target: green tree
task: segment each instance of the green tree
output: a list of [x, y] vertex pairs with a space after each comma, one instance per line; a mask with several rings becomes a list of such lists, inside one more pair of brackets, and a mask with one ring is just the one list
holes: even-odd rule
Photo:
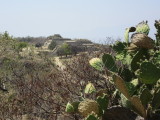
[[62, 47], [67, 58], [67, 55], [71, 54], [71, 48], [69, 44], [65, 43], [61, 45], [63, 46]]
[[19, 51], [23, 51], [21, 50], [29, 45], [25, 42], [18, 42], [16, 45], [16, 50]]

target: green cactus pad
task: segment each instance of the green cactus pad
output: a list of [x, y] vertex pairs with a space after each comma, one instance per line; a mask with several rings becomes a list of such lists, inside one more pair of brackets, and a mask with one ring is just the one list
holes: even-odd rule
[[124, 81], [120, 76], [116, 75], [114, 75], [113, 78], [113, 80], [117, 89], [128, 99], [130, 99], [131, 96], [130, 95], [127, 87], [126, 86], [126, 85]]
[[78, 112], [78, 106], [80, 102], [78, 101], [76, 101], [72, 103], [69, 102], [67, 103], [65, 111], [69, 113]]
[[155, 66], [155, 65], [150, 62], [143, 62], [141, 65], [140, 69], [140, 73], [139, 78], [140, 79], [142, 83], [147, 84], [155, 84], [160, 78], [160, 69]]
[[72, 102], [72, 106], [74, 107], [74, 112], [78, 112], [78, 106], [80, 102], [78, 101], [74, 101], [76, 102]]
[[95, 116], [97, 115], [91, 114], [89, 115], [84, 119], [87, 120], [97, 120], [99, 119]]
[[72, 104], [68, 102], [66, 106], [66, 107], [65, 111], [69, 113], [70, 113], [74, 112], [74, 108]]
[[125, 49], [126, 45], [126, 43], [123, 43], [119, 41], [117, 41], [113, 46], [112, 48], [118, 53], [122, 53]]
[[139, 33], [143, 33], [147, 35], [149, 34], [150, 29], [148, 23], [147, 25], [147, 20], [145, 23], [144, 21], [140, 23], [136, 26], [136, 32]]
[[87, 94], [90, 94], [96, 91], [96, 90], [93, 84], [92, 83], [88, 83], [85, 88], [85, 91], [83, 91]]
[[121, 76], [124, 81], [129, 82], [132, 80], [132, 72], [127, 68], [122, 68], [120, 72], [119, 70], [120, 77]]
[[153, 109], [158, 109], [156, 108], [160, 107], [160, 88], [154, 95], [152, 102], [152, 105]]
[[102, 59], [103, 63], [108, 70], [113, 72], [117, 72], [117, 68], [114, 58], [109, 54], [104, 54], [102, 57]]
[[89, 62], [90, 65], [97, 70], [102, 71], [103, 69], [103, 64], [101, 59], [99, 58], [92, 58]]
[[126, 28], [124, 35], [124, 38], [127, 44], [129, 43], [129, 28]]
[[106, 110], [108, 106], [109, 100], [106, 94], [104, 94], [103, 97], [99, 96], [97, 98], [97, 102], [99, 105], [101, 109], [105, 111]]
[[148, 89], [146, 88], [144, 89], [143, 90], [140, 96], [140, 99], [144, 107], [147, 109], [148, 105], [147, 107], [148, 104], [151, 100], [153, 96], [152, 95]]
[[135, 32], [136, 28], [134, 27], [129, 27], [131, 28], [126, 28], [124, 35], [124, 38], [127, 44], [129, 43], [129, 32]]
[[140, 68], [140, 64], [139, 64], [141, 60], [145, 60], [146, 56], [145, 58], [145, 54], [148, 54], [146, 53], [147, 51], [143, 49], [140, 49], [133, 58], [131, 62], [131, 68], [134, 72], [135, 71]]

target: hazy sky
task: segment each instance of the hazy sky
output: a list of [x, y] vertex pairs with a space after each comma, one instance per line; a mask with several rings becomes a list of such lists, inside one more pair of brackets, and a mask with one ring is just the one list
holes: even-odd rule
[[144, 20], [148, 20], [150, 27], [151, 27], [150, 36], [154, 36], [155, 29], [154, 26], [154, 22], [156, 19], [160, 19], [160, 0], [0, 0], [0, 32], [8, 31], [11, 35], [16, 36], [47, 36], [55, 34], [60, 34], [64, 37], [71, 38], [85, 38], [93, 40], [104, 40], [106, 37], [123, 38], [125, 28], [136, 25], [138, 23]]

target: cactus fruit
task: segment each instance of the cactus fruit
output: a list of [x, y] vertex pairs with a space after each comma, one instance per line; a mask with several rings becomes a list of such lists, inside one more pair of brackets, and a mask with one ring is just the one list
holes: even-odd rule
[[101, 59], [99, 58], [92, 58], [89, 62], [90, 65], [97, 70], [102, 71], [103, 67], [103, 64]]
[[155, 84], [160, 78], [160, 69], [155, 66], [157, 65], [155, 65], [150, 62], [143, 62], [140, 67], [140, 72], [139, 79], [140, 79], [142, 83], [147, 84]]
[[126, 85], [124, 81], [120, 76], [116, 75], [114, 75], [113, 78], [115, 84], [117, 89], [128, 99], [130, 99], [131, 96], [130, 95], [127, 87], [126, 86]]
[[85, 88], [85, 91], [83, 91], [87, 94], [89, 94], [95, 92], [96, 90], [93, 84], [92, 83], [88, 83]]
[[146, 111], [140, 100], [141, 99], [137, 96], [133, 96], [133, 98], [132, 96], [130, 100], [134, 110], [136, 111], [134, 112], [136, 112], [141, 116], [145, 118], [146, 118], [147, 114], [146, 116]]
[[131, 43], [135, 45], [139, 48], [153, 49], [154, 47], [154, 43], [152, 39], [145, 34], [141, 33], [136, 33], [132, 35], [131, 38]]
[[78, 107], [78, 110], [81, 115], [85, 117], [86, 117], [92, 113], [92, 112], [98, 115], [99, 113], [99, 106], [97, 102], [93, 100], [85, 99], [87, 100], [85, 100], [81, 102], [80, 103]]
[[150, 30], [148, 23], [147, 25], [147, 20], [146, 22], [144, 21], [140, 22], [136, 27], [136, 32], [139, 33], [143, 33], [147, 35], [148, 35]]
[[102, 57], [102, 59], [103, 63], [108, 70], [113, 72], [117, 72], [118, 69], [117, 68], [114, 58], [109, 54], [104, 54]]

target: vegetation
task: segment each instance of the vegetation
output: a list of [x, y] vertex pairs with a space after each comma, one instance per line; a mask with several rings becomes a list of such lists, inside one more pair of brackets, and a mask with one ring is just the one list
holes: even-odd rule
[[[126, 29], [125, 36], [126, 42], [119, 42], [119, 41], [115, 44], [111, 46], [116, 54], [109, 54], [107, 53], [103, 54], [101, 58], [92, 58], [89, 63], [92, 67], [101, 72], [100, 74], [102, 74], [106, 80], [106, 81], [115, 86], [115, 92], [112, 91], [113, 95], [116, 96], [115, 99], [118, 99], [118, 104], [122, 106], [121, 108], [126, 109], [127, 107], [129, 113], [131, 109], [133, 111], [140, 116], [145, 120], [156, 120], [160, 118], [159, 114], [160, 106], [159, 96], [160, 94], [160, 86], [159, 82], [160, 78], [160, 69], [159, 58], [160, 52], [158, 49], [157, 42], [153, 40], [147, 36], [150, 30], [147, 22], [141, 22], [135, 28], [133, 27]], [[125, 113], [114, 112], [119, 109], [118, 105], [113, 112], [117, 115], [113, 117], [111, 109], [108, 109], [112, 100], [110, 100], [109, 91], [105, 88], [101, 90], [96, 90], [93, 83], [87, 83], [84, 94], [88, 94], [92, 96], [97, 94], [97, 96], [91, 99], [95, 101], [95, 103], [89, 103], [84, 101], [89, 101], [87, 96], [81, 98], [79, 102], [78, 109], [79, 113], [87, 120], [93, 119], [96, 120], [102, 119], [103, 120], [108, 120], [113, 119], [117, 120], [121, 118], [127, 120], [132, 119], [133, 118], [129, 118], [131, 117], [125, 118]], [[99, 107], [99, 112], [95, 109], [89, 109], [96, 104], [96, 107]], [[129, 32], [135, 32], [131, 37], [131, 43], [129, 37]], [[134, 113], [130, 113], [134, 117], [133, 119], [136, 120], [136, 116]], [[82, 108], [81, 106], [84, 102], [86, 107]], [[75, 110], [77, 106], [71, 104]], [[77, 111], [66, 111], [72, 113]], [[85, 115], [81, 112], [84, 111]], [[122, 114], [119, 117], [118, 114]], [[68, 107], [66, 105], [66, 110]], [[157, 25], [157, 20], [156, 23]]]
[[[117, 120], [121, 119], [126, 120], [156, 120], [160, 119], [160, 74], [160, 60], [159, 37], [160, 21], [155, 21], [155, 26], [157, 30], [156, 36], [156, 40], [154, 40], [148, 36], [150, 29], [147, 23], [143, 21], [136, 26], [127, 28], [125, 32], [125, 41], [117, 41], [113, 44], [107, 45], [106, 46], [102, 45], [96, 48], [100, 51], [92, 52], [82, 53], [63, 62], [63, 68], [57, 65], [53, 58], [49, 55], [48, 51], [34, 51], [39, 48], [35, 48], [32, 44], [20, 41], [10, 36], [7, 32], [0, 34], [0, 93], [0, 119], [5, 120], [33, 120], [61, 120], [65, 119], [74, 120]], [[80, 48], [64, 43], [57, 49], [57, 54], [60, 56], [64, 55], [77, 54], [77, 51], [84, 51]], [[59, 39], [61, 35], [56, 35]], [[89, 41], [84, 41], [89, 45]], [[55, 47], [54, 43], [50, 44]], [[131, 37], [128, 35], [132, 33]], [[49, 36], [52, 38], [56, 36]]]
[[53, 50], [56, 46], [57, 45], [55, 41], [53, 39], [52, 41], [48, 47], [48, 49]]

